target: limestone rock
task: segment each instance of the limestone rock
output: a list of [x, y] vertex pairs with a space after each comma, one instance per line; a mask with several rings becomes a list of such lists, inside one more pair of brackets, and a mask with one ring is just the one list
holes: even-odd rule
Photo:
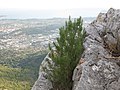
[[[110, 8], [107, 13], [100, 13], [97, 18], [96, 20], [95, 20], [91, 23], [85, 28], [86, 34], [84, 45], [85, 50], [80, 61], [78, 65], [75, 69], [73, 73], [73, 77], [72, 79], [74, 83], [73, 86], [73, 90], [120, 90], [120, 11], [118, 8], [117, 10], [112, 8]], [[42, 67], [47, 67], [47, 60], [50, 60], [49, 55], [49, 53], [43, 61], [40, 67], [40, 71], [38, 80], [35, 83], [32, 89], [33, 90], [49, 90], [52, 88], [52, 84], [51, 83], [46, 77], [47, 76]]]
[[50, 62], [51, 58], [49, 58], [49, 52], [48, 54], [44, 59], [40, 66], [40, 68], [38, 80], [37, 80], [32, 88], [32, 90], [50, 90], [52, 87], [52, 83], [47, 79], [47, 75], [44, 71], [43, 68], [44, 67], [49, 68], [47, 67], [48, 65], [47, 59], [48, 60], [49, 60]]
[[[118, 10], [111, 8], [110, 8], [107, 13], [100, 13], [97, 18], [97, 19], [87, 26], [85, 29], [87, 36], [84, 43], [85, 51], [84, 51], [82, 59], [84, 59], [84, 63], [80, 64], [75, 68], [73, 76], [74, 85], [73, 86], [73, 90], [120, 90], [120, 45], [119, 47], [120, 39], [120, 12], [119, 8]], [[117, 51], [118, 56], [115, 56], [112, 54], [114, 50]]]

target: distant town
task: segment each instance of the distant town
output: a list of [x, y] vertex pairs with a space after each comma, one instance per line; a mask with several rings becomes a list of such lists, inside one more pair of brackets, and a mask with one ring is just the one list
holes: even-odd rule
[[[64, 26], [65, 22], [68, 19], [62, 18], [55, 18], [53, 19], [20, 19], [22, 20], [18, 19], [1, 19], [0, 22], [0, 49], [8, 49], [10, 48], [18, 50], [19, 49], [31, 48], [36, 49], [36, 48], [40, 50], [45, 49], [48, 47], [48, 43], [50, 43], [54, 41], [58, 36], [59, 30], [60, 27]], [[86, 19], [85, 23], [89, 23], [90, 20], [91, 22], [91, 18], [86, 18], [85, 21]]]
[[0, 20], [0, 49], [6, 49], [10, 48], [17, 49], [34, 48], [34, 49], [36, 48], [40, 50], [41, 48], [41, 50], [47, 47], [48, 47], [48, 43], [50, 43], [55, 40], [58, 36], [59, 28], [63, 26], [66, 19], [50, 19], [46, 20], [48, 19], [42, 20], [43, 19], [37, 20], [32, 19], [28, 20], [22, 20], [10, 19], [12, 20], [7, 19], [5, 20]]
[[[55, 40], [56, 37], [58, 37], [59, 28], [63, 26], [64, 26], [64, 24], [67, 19], [63, 18], [65, 19], [59, 18], [61, 19], [58, 18], [54, 19], [28, 19], [24, 20], [23, 18], [23, 20], [15, 19], [4, 19], [0, 20], [0, 49], [11, 48], [18, 49], [22, 49], [30, 47], [33, 48], [38, 48], [38, 47], [42, 49], [47, 47], [48, 43], [50, 43]], [[90, 19], [87, 18], [87, 22], [86, 20], [85, 23], [88, 22], [89, 22]]]

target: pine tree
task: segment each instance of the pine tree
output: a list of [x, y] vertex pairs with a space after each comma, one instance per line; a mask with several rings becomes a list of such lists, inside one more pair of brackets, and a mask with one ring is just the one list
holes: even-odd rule
[[48, 70], [44, 70], [48, 73], [48, 79], [52, 82], [53, 88], [52, 90], [72, 90], [72, 85], [73, 83], [72, 78], [73, 72], [76, 66], [79, 61], [84, 49], [83, 48], [83, 43], [85, 35], [83, 27], [83, 22], [81, 17], [77, 19], [73, 20], [75, 21], [73, 23], [71, 19], [70, 16], [68, 21], [66, 21], [65, 26], [60, 28], [59, 31], [60, 29], [59, 35], [60, 35], [58, 39], [57, 37], [57, 42], [55, 42], [53, 43], [55, 50], [52, 49], [50, 45], [49, 47], [51, 52], [50, 56], [52, 60], [53, 64], [49, 63], [49, 68], [50, 68], [48, 72]]

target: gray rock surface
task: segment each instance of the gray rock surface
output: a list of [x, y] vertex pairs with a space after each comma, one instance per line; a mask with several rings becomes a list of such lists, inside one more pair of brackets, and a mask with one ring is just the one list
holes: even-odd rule
[[48, 67], [48, 63], [47, 60], [51, 60], [51, 58], [49, 58], [49, 52], [48, 54], [44, 59], [40, 66], [39, 76], [37, 80], [32, 88], [32, 90], [50, 90], [52, 88], [52, 84], [51, 83], [47, 78], [47, 74], [44, 72], [43, 67], [44, 67], [48, 68], [47, 65]]
[[[82, 59], [82, 63], [79, 63], [77, 67], [75, 68], [73, 78], [74, 83], [73, 88], [73, 90], [120, 90], [120, 43], [119, 45], [120, 41], [120, 12], [119, 8], [118, 10], [111, 8], [110, 8], [107, 13], [100, 13], [97, 18], [96, 20], [95, 20], [85, 28], [87, 36], [86, 36], [84, 44], [85, 50]], [[112, 53], [115, 52], [117, 53]], [[117, 55], [114, 55], [115, 54]]]
[[[72, 78], [74, 83], [73, 86], [73, 90], [120, 90], [120, 12], [119, 8], [118, 10], [111, 8], [110, 8], [107, 13], [100, 13], [98, 16], [96, 20], [95, 20], [85, 28], [86, 34], [84, 45], [85, 50], [81, 59], [79, 63], [75, 69], [73, 73], [73, 78]], [[40, 67], [40, 71], [38, 80], [35, 83], [32, 89], [33, 90], [49, 90], [52, 88], [52, 84], [51, 83], [46, 77], [46, 73], [44, 72], [42, 67], [47, 67], [47, 60], [51, 60], [49, 57], [49, 53], [43, 61]]]

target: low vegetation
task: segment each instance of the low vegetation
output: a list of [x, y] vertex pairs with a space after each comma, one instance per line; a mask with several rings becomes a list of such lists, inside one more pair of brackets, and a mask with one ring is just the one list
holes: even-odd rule
[[0, 61], [0, 90], [30, 90], [34, 83], [37, 79], [39, 72], [39, 68], [40, 64], [46, 55], [46, 52], [40, 53], [42, 52], [30, 52], [30, 50], [28, 51], [18, 51], [12, 50], [8, 49], [10, 50], [4, 49], [6, 50], [0, 50], [0, 58], [1, 56]]

